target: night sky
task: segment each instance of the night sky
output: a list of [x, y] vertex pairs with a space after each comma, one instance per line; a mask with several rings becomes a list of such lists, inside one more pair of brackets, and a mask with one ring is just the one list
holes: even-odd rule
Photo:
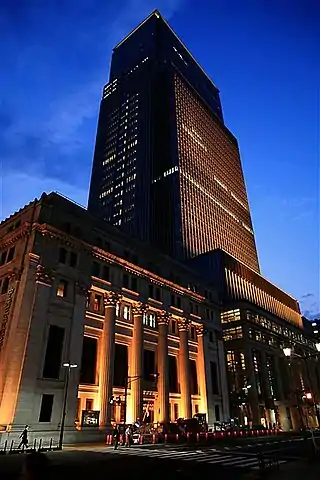
[[0, 218], [4, 218], [45, 191], [58, 191], [86, 206], [101, 90], [107, 80], [112, 47], [152, 11], [158, 8], [209, 75], [220, 90], [226, 124], [239, 140], [263, 276], [300, 300], [303, 313], [311, 318], [320, 314], [319, 296], [319, 147], [320, 99], [319, 90], [320, 68], [320, 3], [316, 0], [140, 0], [44, 0], [2, 0], [0, 8], [0, 53], [2, 62], [0, 80], [0, 154], [2, 173]]

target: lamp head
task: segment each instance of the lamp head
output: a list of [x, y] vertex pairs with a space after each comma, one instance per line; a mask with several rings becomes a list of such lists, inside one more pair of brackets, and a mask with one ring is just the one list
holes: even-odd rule
[[283, 349], [283, 352], [286, 357], [290, 357], [292, 352], [292, 349], [289, 347], [287, 347]]

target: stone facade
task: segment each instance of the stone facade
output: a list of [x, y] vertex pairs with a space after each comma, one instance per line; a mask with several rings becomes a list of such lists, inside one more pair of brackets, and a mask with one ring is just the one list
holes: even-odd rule
[[[209, 424], [229, 418], [228, 395], [220, 319], [220, 305], [215, 291], [207, 287], [195, 272], [127, 236], [115, 228], [90, 216], [86, 210], [55, 193], [41, 197], [1, 223], [0, 310], [0, 424], [4, 439], [15, 439], [25, 424], [30, 425], [30, 438], [58, 439], [61, 423], [65, 390], [68, 383], [65, 441], [82, 441], [103, 435], [111, 421], [133, 422], [138, 418], [154, 422], [174, 420], [179, 417], [191, 418], [195, 413], [205, 413]], [[65, 367], [64, 363], [77, 365], [77, 369]], [[95, 414], [99, 417], [98, 425], [94, 424]]]

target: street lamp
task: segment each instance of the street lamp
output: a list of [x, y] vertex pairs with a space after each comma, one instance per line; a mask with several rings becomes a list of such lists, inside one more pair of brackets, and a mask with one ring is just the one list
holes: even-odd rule
[[[131, 385], [132, 382], [142, 378], [144, 377], [140, 375], [135, 375], [137, 376], [126, 376], [125, 381], [124, 403], [124, 417], [123, 422], [124, 426], [126, 424], [127, 404], [128, 389], [129, 385]], [[115, 401], [113, 396], [112, 396], [109, 401], [110, 405], [115, 403], [119, 405], [120, 403], [121, 405], [121, 398], [122, 397], [118, 396]], [[150, 375], [152, 377], [156, 380], [159, 376], [160, 374], [157, 372]]]
[[79, 365], [68, 362], [67, 362], [63, 364], [63, 367], [67, 368], [67, 371], [65, 385], [63, 403], [62, 415], [61, 419], [60, 428], [59, 445], [58, 446], [59, 450], [62, 450], [65, 424], [66, 410], [67, 404], [68, 388], [69, 384], [70, 372], [72, 368], [75, 368]]

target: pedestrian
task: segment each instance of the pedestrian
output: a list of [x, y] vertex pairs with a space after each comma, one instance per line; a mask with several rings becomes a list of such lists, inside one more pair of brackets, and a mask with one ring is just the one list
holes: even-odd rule
[[29, 426], [27, 425], [25, 425], [25, 427], [21, 434], [19, 438], [21, 439], [18, 449], [23, 448], [28, 448], [28, 430]]
[[132, 426], [128, 425], [125, 431], [125, 445], [126, 447], [130, 447], [131, 445], [131, 440], [132, 432], [131, 427]]
[[118, 425], [115, 425], [113, 432], [113, 437], [114, 447], [115, 451], [118, 447], [118, 445], [120, 437], [120, 433]]
[[22, 470], [22, 479], [27, 480], [42, 480], [47, 478], [48, 462], [46, 455], [40, 452], [33, 452], [26, 455]]

